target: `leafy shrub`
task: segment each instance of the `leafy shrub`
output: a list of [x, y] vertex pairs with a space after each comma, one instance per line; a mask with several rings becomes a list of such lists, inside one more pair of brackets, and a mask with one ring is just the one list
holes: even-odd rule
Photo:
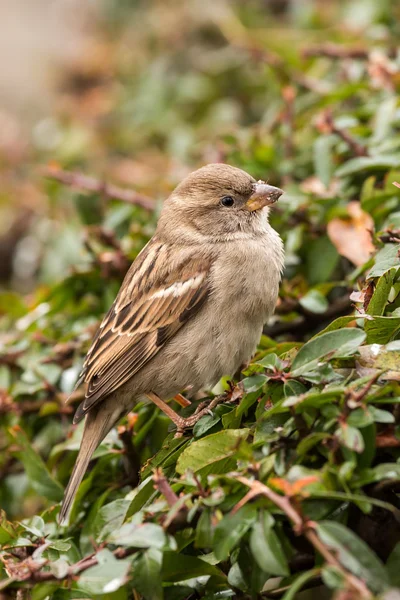
[[[48, 232], [34, 292], [27, 295], [8, 289], [0, 294], [1, 331], [0, 380], [0, 492], [1, 598], [88, 598], [166, 600], [190, 598], [296, 598], [302, 588], [318, 585], [316, 598], [327, 589], [338, 598], [398, 597], [400, 548], [399, 504], [400, 456], [399, 414], [400, 374], [399, 190], [392, 184], [400, 179], [399, 109], [398, 104], [399, 64], [388, 48], [397, 26], [390, 9], [363, 2], [344, 3], [337, 11], [332, 45], [320, 44], [321, 32], [301, 28], [330, 24], [331, 14], [298, 11], [288, 3], [285, 17], [271, 17], [262, 2], [241, 3], [209, 16], [176, 11], [177, 22], [160, 32], [157, 25], [162, 6], [133, 9], [117, 2], [106, 5], [112, 19], [101, 24], [114, 50], [113, 81], [95, 83], [111, 107], [105, 116], [94, 99], [95, 122], [86, 121], [78, 111], [85, 90], [75, 91], [71, 123], [57, 123], [63, 136], [54, 158], [70, 169], [97, 170], [99, 152], [108, 157], [111, 175], [125, 172], [127, 155], [137, 152], [138, 194], [162, 198], [191, 164], [223, 159], [285, 188], [286, 193], [270, 218], [286, 242], [286, 268], [276, 315], [266, 327], [254, 360], [234, 382], [220, 382], [221, 402], [197, 423], [192, 434], [175, 440], [170, 422], [152, 405], [141, 405], [101, 444], [80, 489], [67, 527], [57, 525], [58, 506], [78, 449], [81, 427], [71, 428], [73, 408], [83, 395], [78, 389], [66, 405], [98, 321], [111, 302], [129, 264], [153, 232], [157, 214], [137, 205], [137, 192], [122, 202], [111, 198], [119, 193], [100, 186], [104, 194], [76, 192], [75, 187], [89, 187], [78, 172], [72, 175], [72, 189], [50, 180], [36, 184], [49, 196], [42, 222], [54, 213], [59, 224], [57, 233]], [[133, 29], [143, 47], [143, 68], [125, 60], [123, 35]], [[364, 14], [362, 48], [349, 14]], [[28, 233], [41, 239], [39, 217]], [[284, 30], [258, 28], [282, 23]], [[63, 179], [54, 164], [50, 174]], [[38, 155], [42, 164], [48, 157], [44, 151]], [[96, 143], [87, 141], [95, 129]]]

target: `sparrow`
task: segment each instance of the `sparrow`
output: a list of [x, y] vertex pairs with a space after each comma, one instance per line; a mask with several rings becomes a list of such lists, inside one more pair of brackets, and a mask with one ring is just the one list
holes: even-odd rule
[[85, 420], [80, 450], [64, 496], [59, 519], [65, 521], [93, 453], [108, 432], [138, 401], [151, 400], [172, 419], [180, 431], [194, 424], [195, 419], [183, 419], [164, 401], [189, 388], [192, 394], [205, 389], [212, 389], [222, 376], [233, 376], [244, 363], [248, 362], [255, 351], [265, 322], [272, 313], [276, 304], [284, 259], [283, 246], [280, 236], [268, 222], [269, 206], [280, 198], [282, 190], [255, 179], [244, 171], [225, 164], [209, 164], [192, 173], [181, 182], [164, 203], [154, 235], [137, 257], [127, 273], [116, 298], [97, 331], [84, 362], [78, 385], [84, 382], [86, 387], [85, 398], [75, 413], [74, 423]]

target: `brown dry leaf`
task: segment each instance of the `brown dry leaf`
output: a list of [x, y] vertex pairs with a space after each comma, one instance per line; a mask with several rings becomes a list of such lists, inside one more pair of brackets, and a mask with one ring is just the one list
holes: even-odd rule
[[370, 215], [363, 211], [358, 202], [354, 201], [348, 204], [347, 209], [349, 219], [339, 218], [334, 218], [328, 223], [327, 228], [328, 236], [340, 255], [345, 257], [356, 266], [361, 266], [370, 258], [370, 254], [376, 250], [372, 242], [372, 232], [374, 225], [373, 220]]

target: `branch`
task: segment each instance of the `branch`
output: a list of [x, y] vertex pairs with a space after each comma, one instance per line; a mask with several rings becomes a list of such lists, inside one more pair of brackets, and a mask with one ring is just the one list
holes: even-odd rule
[[324, 544], [312, 527], [312, 523], [305, 521], [292, 504], [289, 497], [279, 495], [268, 487], [257, 480], [251, 480], [242, 476], [237, 476], [236, 480], [249, 487], [251, 492], [255, 492], [250, 496], [261, 495], [266, 497], [282, 511], [292, 521], [295, 534], [303, 534], [324, 559], [329, 564], [336, 567], [340, 571], [347, 582], [348, 586], [359, 592], [361, 598], [367, 600], [371, 600], [373, 596], [366, 586], [364, 582], [356, 577], [344, 568], [332, 552], [328, 546]]
[[179, 499], [178, 497], [172, 489], [163, 473], [162, 468], [157, 468], [155, 471], [153, 476], [154, 486], [165, 498], [169, 507], [171, 508], [175, 506]]
[[136, 488], [140, 481], [140, 457], [138, 451], [133, 443], [132, 436], [133, 435], [132, 428], [122, 425], [117, 428], [119, 438], [123, 445], [124, 452], [123, 457], [123, 461], [127, 476], [127, 481], [123, 483], [128, 483], [132, 488]]
[[78, 172], [67, 171], [51, 166], [47, 166], [42, 169], [42, 173], [44, 177], [58, 181], [75, 189], [88, 191], [100, 194], [109, 199], [116, 199], [130, 204], [139, 206], [147, 210], [152, 211], [155, 207], [155, 202], [151, 198], [147, 196], [126, 188], [122, 188], [115, 185], [104, 182]]
[[363, 157], [368, 156], [367, 149], [361, 144], [357, 142], [349, 132], [345, 129], [340, 128], [335, 125], [332, 114], [331, 109], [325, 109], [320, 115], [316, 124], [318, 130], [324, 134], [329, 134], [333, 133], [339, 136], [350, 148], [355, 155], [359, 157]]
[[[302, 49], [302, 58], [321, 57], [319, 56], [342, 60], [345, 59], [353, 59], [366, 60], [370, 57], [370, 52], [368, 49], [361, 47], [355, 47], [349, 48], [329, 42]], [[387, 49], [387, 54], [389, 58], [395, 58], [397, 53], [397, 48], [393, 47]]]
[[301, 53], [303, 58], [320, 57], [320, 56], [338, 59], [368, 59], [369, 55], [369, 51], [367, 49], [360, 47], [347, 48], [337, 44], [331, 43], [325, 43], [308, 48], [304, 48]]
[[[78, 574], [98, 564], [98, 560], [96, 556], [90, 555], [82, 559], [69, 567], [64, 577], [58, 579], [51, 571], [42, 571], [43, 564], [36, 562], [31, 556], [22, 562], [14, 563], [2, 557], [2, 560], [5, 565], [6, 571], [8, 576], [16, 581], [22, 581], [26, 583], [33, 583], [49, 581], [59, 581], [72, 580]], [[112, 552], [117, 559], [125, 558], [138, 550], [135, 548], [118, 548]]]

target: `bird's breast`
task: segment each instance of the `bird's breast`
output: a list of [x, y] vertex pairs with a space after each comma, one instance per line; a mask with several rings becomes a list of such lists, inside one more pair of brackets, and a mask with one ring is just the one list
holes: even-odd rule
[[214, 266], [212, 286], [215, 298], [223, 313], [228, 313], [233, 310], [237, 316], [263, 322], [272, 313], [276, 303], [283, 264], [283, 250], [281, 238], [271, 227], [265, 235], [229, 244], [224, 248]]

